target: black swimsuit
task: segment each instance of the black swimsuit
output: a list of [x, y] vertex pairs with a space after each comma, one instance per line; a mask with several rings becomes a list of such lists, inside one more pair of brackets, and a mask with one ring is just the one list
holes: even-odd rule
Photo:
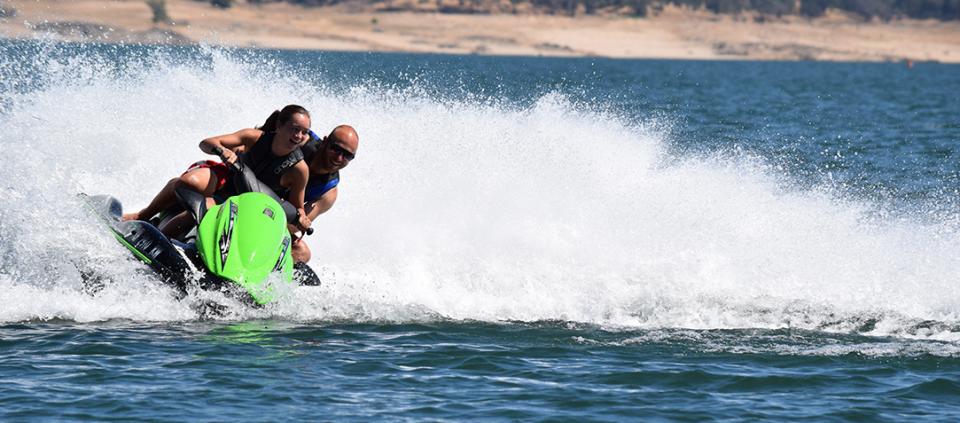
[[[299, 148], [284, 156], [277, 156], [272, 153], [272, 146], [276, 134], [271, 132], [262, 135], [250, 150], [241, 155], [242, 162], [253, 170], [256, 177], [281, 197], [285, 197], [286, 189], [280, 183], [283, 174], [305, 158]], [[233, 185], [230, 181], [216, 193], [226, 196], [237, 194]]]

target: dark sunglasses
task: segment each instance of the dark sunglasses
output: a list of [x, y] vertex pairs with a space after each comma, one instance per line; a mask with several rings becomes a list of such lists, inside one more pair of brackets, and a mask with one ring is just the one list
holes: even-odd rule
[[355, 158], [355, 154], [347, 150], [331, 140], [329, 143], [330, 148], [332, 148], [334, 152], [338, 153], [344, 157], [347, 161], [351, 161]]

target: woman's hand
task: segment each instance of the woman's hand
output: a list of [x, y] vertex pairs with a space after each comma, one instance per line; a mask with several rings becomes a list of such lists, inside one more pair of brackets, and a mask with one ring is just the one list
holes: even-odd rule
[[229, 149], [225, 149], [221, 147], [214, 147], [213, 152], [219, 156], [224, 163], [233, 164], [237, 161], [237, 154], [233, 152], [233, 151]]

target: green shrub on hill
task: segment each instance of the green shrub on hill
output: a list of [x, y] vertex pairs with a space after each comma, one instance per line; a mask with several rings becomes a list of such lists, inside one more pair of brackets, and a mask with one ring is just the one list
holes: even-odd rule
[[5, 4], [4, 2], [0, 1], [0, 18], [4, 18], [15, 17], [17, 13], [15, 9], [11, 6]]
[[171, 23], [172, 21], [167, 12], [166, 8], [166, 4], [165, 0], [146, 0], [147, 5], [149, 6], [152, 12], [152, 23]]

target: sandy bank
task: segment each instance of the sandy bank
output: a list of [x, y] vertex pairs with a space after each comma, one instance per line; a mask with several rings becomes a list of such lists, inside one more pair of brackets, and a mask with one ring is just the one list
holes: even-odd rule
[[282, 4], [255, 6], [242, 2], [227, 11], [211, 7], [208, 3], [185, 0], [167, 0], [167, 10], [174, 23], [157, 25], [151, 22], [152, 12], [143, 0], [0, 0], [2, 6], [16, 10], [15, 16], [0, 18], [0, 37], [33, 37], [44, 34], [62, 39], [159, 43], [201, 42], [234, 46], [324, 50], [514, 55], [587, 56], [630, 58], [884, 61], [898, 60], [960, 62], [960, 22], [915, 21], [863, 22], [837, 15], [812, 20], [796, 17], [761, 21], [750, 17], [720, 16], [704, 12], [668, 8], [656, 16], [641, 19], [611, 16], [566, 17], [534, 15], [458, 15], [406, 12], [382, 12], [354, 5], [308, 8]]

